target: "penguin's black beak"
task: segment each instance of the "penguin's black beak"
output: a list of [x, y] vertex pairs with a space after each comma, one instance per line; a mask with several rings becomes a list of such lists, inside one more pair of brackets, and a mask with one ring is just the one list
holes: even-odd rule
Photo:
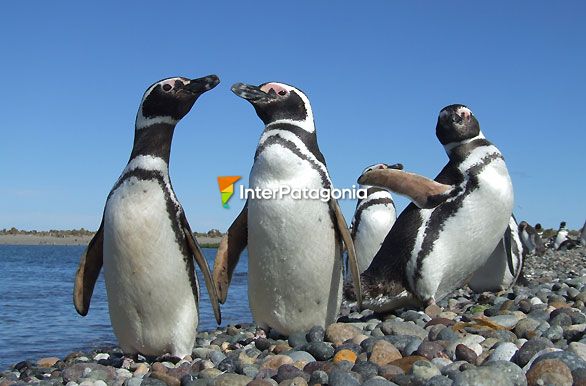
[[399, 163], [395, 163], [397, 164], [388, 165], [390, 164], [384, 164], [390, 169], [403, 170], [403, 164]]
[[254, 104], [258, 104], [267, 103], [277, 98], [277, 94], [272, 89], [270, 93], [267, 93], [261, 90], [260, 87], [246, 84], [242, 83], [235, 83], [231, 88], [232, 92], [238, 96], [249, 101], [250, 103]]
[[190, 92], [194, 94], [201, 94], [212, 89], [217, 86], [220, 82], [219, 76], [214, 75], [209, 75], [204, 77], [190, 80], [183, 88], [185, 90]]

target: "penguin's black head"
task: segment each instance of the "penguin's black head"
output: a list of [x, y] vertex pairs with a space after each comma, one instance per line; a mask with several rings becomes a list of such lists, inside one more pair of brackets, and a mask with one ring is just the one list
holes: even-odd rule
[[308, 99], [302, 91], [284, 83], [271, 82], [255, 86], [242, 83], [237, 83], [232, 86], [231, 90], [238, 96], [250, 102], [255, 109], [258, 116], [266, 125], [273, 122], [281, 120], [288, 120], [302, 122], [309, 121], [313, 121], [311, 107]]
[[436, 127], [436, 135], [442, 145], [453, 144], [478, 136], [480, 133], [480, 129], [479, 124], [469, 108], [460, 104], [453, 104], [442, 109], [439, 115]]
[[191, 79], [180, 77], [169, 78], [158, 81], [149, 87], [144, 94], [137, 116], [136, 124], [137, 130], [155, 123], [166, 123], [174, 125], [188, 113], [200, 95], [213, 88], [219, 83], [219, 78], [215, 75], [208, 75], [208, 76], [196, 79]]
[[566, 222], [564, 221], [563, 220], [560, 224], [560, 229], [563, 228], [567, 227], [566, 226]]
[[537, 223], [534, 228], [536, 229], [534, 230], [541, 231], [542, 229], [542, 225], [539, 223]]

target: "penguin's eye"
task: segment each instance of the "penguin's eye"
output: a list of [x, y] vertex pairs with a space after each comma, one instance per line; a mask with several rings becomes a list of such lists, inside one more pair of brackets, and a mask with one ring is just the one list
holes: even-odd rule
[[164, 91], [170, 91], [172, 88], [173, 87], [169, 84], [164, 84], [162, 87]]
[[279, 95], [284, 96], [288, 93], [287, 92], [286, 90], [280, 90], [278, 93]]

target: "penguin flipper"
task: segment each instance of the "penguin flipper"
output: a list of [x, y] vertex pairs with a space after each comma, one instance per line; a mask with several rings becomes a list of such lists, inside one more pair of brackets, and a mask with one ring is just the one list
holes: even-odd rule
[[341, 237], [348, 252], [348, 261], [354, 284], [354, 291], [359, 309], [362, 309], [362, 295], [360, 274], [353, 241], [344, 217], [339, 206], [339, 205], [335, 199], [331, 198], [329, 201], [329, 205], [335, 218], [334, 221], [335, 226]]
[[444, 202], [455, 190], [454, 186], [443, 184], [422, 176], [400, 170], [390, 169], [377, 169], [366, 172], [358, 179], [358, 183], [386, 188], [396, 193], [406, 196], [416, 205], [422, 209], [430, 209], [435, 207]]
[[[203, 275], [206, 286], [217, 324], [221, 324], [221, 312], [219, 306], [218, 296], [210, 272], [207, 262], [199, 245], [193, 234], [184, 214], [181, 217], [182, 226], [186, 241], [188, 247], [200, 269]], [[195, 271], [191, 273], [195, 276]], [[196, 298], [199, 296], [195, 293]]]
[[219, 301], [224, 304], [227, 297], [228, 288], [230, 284], [234, 270], [237, 264], [242, 251], [246, 248], [248, 239], [248, 231], [247, 202], [241, 212], [234, 221], [228, 230], [225, 236], [223, 236], [217, 251], [214, 264], [213, 277], [219, 297]]
[[84, 252], [81, 256], [75, 279], [73, 295], [73, 302], [76, 310], [81, 316], [86, 316], [89, 310], [92, 294], [101, 269], [103, 264], [103, 227], [104, 223], [102, 218], [101, 225]]

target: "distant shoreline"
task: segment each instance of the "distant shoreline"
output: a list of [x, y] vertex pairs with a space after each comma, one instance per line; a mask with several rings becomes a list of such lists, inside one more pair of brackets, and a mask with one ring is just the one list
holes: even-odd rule
[[[94, 235], [61, 235], [57, 236], [53, 235], [23, 234], [0, 234], [0, 245], [87, 245]], [[197, 236], [196, 239], [202, 248], [217, 248], [222, 237]]]

